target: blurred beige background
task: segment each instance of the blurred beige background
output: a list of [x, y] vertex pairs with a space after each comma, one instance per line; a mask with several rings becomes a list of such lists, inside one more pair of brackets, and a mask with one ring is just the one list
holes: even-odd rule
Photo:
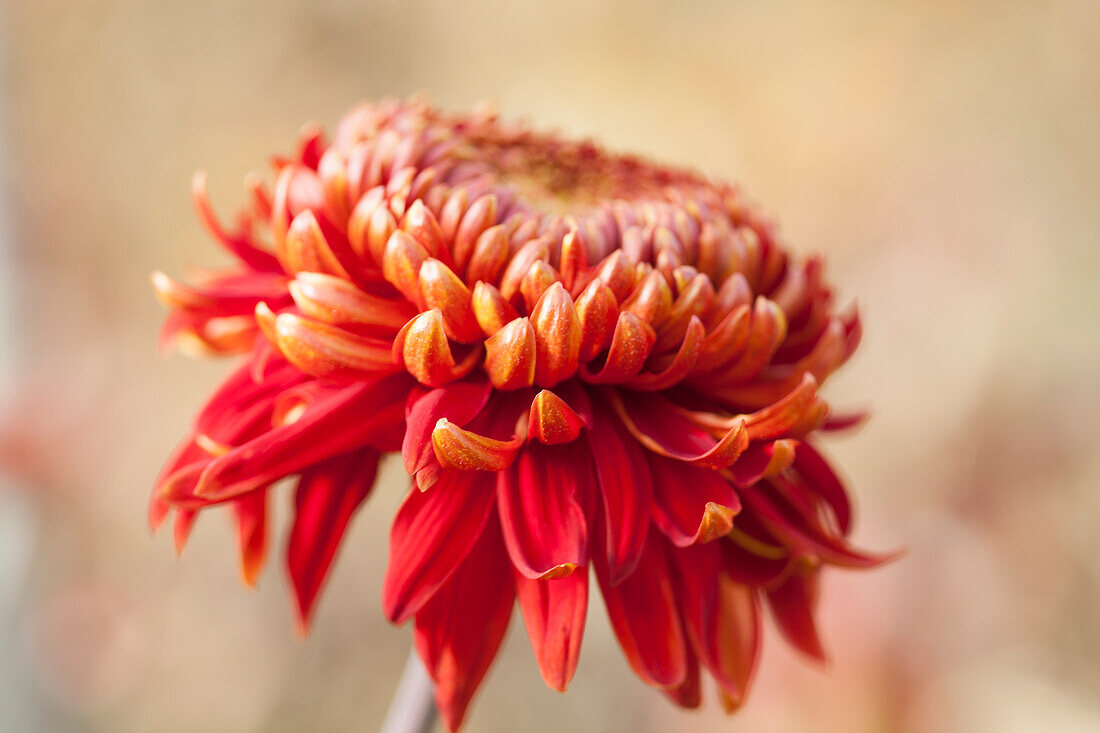
[[229, 365], [157, 356], [154, 340], [160, 317], [146, 274], [223, 261], [192, 215], [187, 186], [193, 169], [208, 168], [215, 205], [224, 212], [242, 200], [241, 177], [292, 146], [299, 125], [313, 119], [330, 126], [356, 100], [424, 90], [448, 107], [496, 98], [503, 112], [736, 179], [775, 213], [797, 248], [828, 253], [832, 282], [864, 308], [867, 335], [859, 355], [826, 391], [836, 404], [872, 407], [875, 418], [861, 432], [830, 444], [861, 503], [857, 538], [870, 548], [910, 547], [907, 559], [876, 572], [827, 576], [822, 618], [834, 662], [826, 672], [802, 663], [771, 633], [753, 700], [738, 717], [726, 719], [711, 696], [702, 712], [681, 713], [633, 678], [615, 646], [599, 602], [594, 603], [577, 680], [564, 697], [542, 686], [521, 626], [516, 625], [470, 716], [467, 731], [845, 731], [1094, 731], [1100, 729], [1100, 470], [1097, 439], [1100, 293], [1100, 5], [1095, 2], [636, 2], [609, 0], [543, 3], [324, 0], [313, 2], [6, 1], [2, 11], [0, 263], [0, 422], [6, 423], [0, 496], [0, 731], [364, 731], [376, 729], [396, 682], [411, 635], [388, 627], [378, 607], [388, 519], [402, 493], [398, 466], [354, 524], [307, 642], [295, 639], [278, 548], [256, 593], [239, 587], [228, 522], [205, 516], [181, 561], [164, 535], [150, 540], [143, 517], [149, 483], [201, 400]]

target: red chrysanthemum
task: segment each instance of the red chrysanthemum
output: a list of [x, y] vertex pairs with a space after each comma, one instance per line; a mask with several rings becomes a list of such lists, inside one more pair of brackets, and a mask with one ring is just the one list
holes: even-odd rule
[[154, 289], [171, 310], [163, 339], [213, 354], [248, 354], [208, 403], [156, 483], [150, 509], [154, 527], [175, 508], [176, 541], [181, 546], [199, 509], [227, 502], [237, 518], [243, 576], [252, 583], [265, 559], [268, 487], [283, 477], [299, 475], [287, 562], [304, 628], [352, 513], [371, 492], [381, 454], [400, 451], [414, 485], [394, 519], [382, 602], [393, 623], [414, 619], [416, 646], [436, 684], [437, 706], [453, 730], [491, 664], [517, 599], [543, 678], [564, 691], [577, 665], [593, 571], [623, 651], [638, 676], [687, 708], [700, 703], [700, 667], [711, 673], [729, 710], [746, 696], [761, 647], [761, 605], [769, 605], [780, 631], [806, 655], [824, 657], [812, 617], [822, 566], [868, 567], [886, 559], [854, 550], [847, 542], [852, 513], [844, 487], [810, 440], [812, 433], [851, 421], [830, 417], [817, 388], [855, 350], [861, 331], [855, 309], [836, 312], [820, 258], [791, 259], [774, 227], [733, 188], [681, 170], [500, 122], [491, 114], [448, 115], [418, 101], [357, 107], [344, 118], [331, 145], [310, 128], [292, 158], [277, 158], [273, 195], [258, 177], [247, 179], [252, 202], [228, 228], [211, 211], [201, 174], [194, 181], [194, 199], [206, 229], [239, 260], [234, 268], [189, 287], [156, 273]]

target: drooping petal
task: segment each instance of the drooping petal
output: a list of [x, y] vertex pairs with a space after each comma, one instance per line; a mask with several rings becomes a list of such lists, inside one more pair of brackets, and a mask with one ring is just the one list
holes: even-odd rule
[[295, 497], [295, 514], [287, 546], [287, 569], [294, 588], [299, 627], [304, 634], [310, 623], [316, 602], [351, 518], [373, 488], [380, 454], [372, 450], [363, 450], [337, 456], [314, 466], [304, 472], [299, 480]]
[[512, 576], [495, 517], [491, 517], [478, 541], [458, 568], [416, 615], [414, 637], [419, 654], [435, 684], [436, 706], [450, 731], [456, 731], [462, 723], [470, 701], [495, 658], [508, 627], [515, 601]]
[[566, 691], [578, 663], [588, 603], [588, 568], [581, 568], [567, 577], [554, 579], [531, 579], [516, 570], [514, 575], [517, 598], [542, 677], [548, 686], [561, 692]]
[[611, 403], [617, 414], [634, 437], [653, 452], [663, 456], [711, 468], [723, 468], [735, 463], [750, 444], [743, 421], [736, 421], [720, 439], [716, 440], [709, 433], [686, 418], [665, 398], [655, 395], [634, 399], [613, 393]]
[[642, 559], [635, 571], [616, 585], [611, 585], [607, 566], [601, 554], [597, 553], [593, 559], [610, 620], [623, 651], [635, 672], [643, 681], [654, 686], [668, 688], [682, 684], [688, 676], [688, 650], [666, 558], [663, 538], [652, 533], [646, 543]]
[[759, 605], [755, 593], [751, 587], [735, 583], [725, 576], [720, 576], [712, 635], [710, 639], [709, 653], [720, 673], [714, 673], [722, 689], [722, 702], [727, 712], [732, 712], [743, 704], [757, 668], [761, 649], [762, 633]]
[[195, 492], [210, 502], [228, 499], [303, 469], [327, 458], [367, 444], [393, 424], [402, 420], [408, 379], [406, 375], [396, 375], [373, 382], [357, 382], [341, 388], [329, 388], [307, 405], [297, 420], [277, 427], [213, 460], [203, 473]]
[[777, 625], [786, 639], [801, 652], [823, 663], [827, 658], [819, 637], [814, 617], [814, 610], [817, 602], [818, 590], [818, 573], [812, 571], [793, 573], [783, 584], [765, 593]]
[[492, 476], [471, 472], [444, 471], [428, 492], [411, 490], [395, 517], [391, 530], [389, 559], [383, 584], [382, 602], [384, 613], [394, 623], [402, 623], [417, 612], [451, 575], [468, 554], [483, 531], [493, 509], [494, 496]]
[[253, 492], [232, 502], [237, 525], [238, 545], [240, 556], [242, 581], [249, 586], [254, 586], [263, 567], [267, 548], [266, 516], [267, 489]]
[[649, 464], [652, 471], [654, 488], [653, 519], [658, 528], [678, 547], [685, 547], [692, 544], [709, 542], [728, 533], [732, 527], [733, 517], [741, 510], [740, 502], [731, 485], [717, 472], [659, 456], [650, 453]]
[[497, 491], [503, 536], [513, 563], [518, 571], [530, 578], [549, 578], [567, 575], [586, 562], [588, 530], [578, 493], [590, 490], [592, 470], [590, 460], [583, 450], [574, 444], [547, 446], [540, 443], [529, 443], [522, 450], [512, 466], [498, 474]]
[[587, 435], [595, 465], [605, 521], [601, 534], [605, 541], [604, 554], [608, 570], [609, 583], [616, 585], [629, 575], [639, 563], [648, 535], [653, 502], [653, 489], [651, 476], [644, 452], [605, 407], [601, 406], [593, 410], [593, 428]]

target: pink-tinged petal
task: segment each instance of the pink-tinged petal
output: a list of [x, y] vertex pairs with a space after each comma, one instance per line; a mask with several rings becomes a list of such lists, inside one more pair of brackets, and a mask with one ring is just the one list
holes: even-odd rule
[[207, 192], [206, 171], [197, 171], [192, 178], [192, 198], [200, 219], [207, 230], [224, 248], [251, 268], [265, 272], [280, 272], [282, 268], [274, 254], [258, 247], [250, 241], [248, 237], [240, 235], [229, 235], [223, 228], [210, 204]]
[[508, 627], [515, 601], [512, 573], [494, 516], [464, 561], [416, 615], [414, 637], [418, 652], [435, 684], [436, 705], [444, 722], [452, 732], [461, 726], [470, 701], [495, 658]]
[[368, 379], [396, 371], [399, 367], [392, 362], [390, 341], [359, 336], [342, 328], [285, 312], [277, 316], [275, 322], [275, 334], [278, 346], [283, 355], [300, 370], [315, 377], [337, 380]]
[[198, 513], [196, 510], [183, 509], [177, 509], [173, 529], [173, 537], [175, 549], [178, 554], [182, 554], [188, 540]]
[[303, 634], [308, 629], [317, 600], [351, 518], [373, 488], [380, 455], [375, 450], [364, 450], [337, 456], [304, 471], [298, 483], [295, 499], [295, 514], [287, 546], [287, 569], [294, 588], [299, 627]]
[[611, 585], [616, 585], [633, 572], [641, 558], [648, 535], [653, 503], [653, 484], [644, 451], [621, 426], [614, 416], [601, 406], [593, 410], [593, 429], [588, 432], [588, 440], [595, 465], [605, 520], [602, 534], [606, 542], [604, 553]]
[[872, 554], [854, 549], [841, 537], [830, 533], [813, 519], [802, 516], [768, 481], [742, 489], [739, 493], [746, 510], [752, 513], [766, 530], [781, 540], [784, 544], [805, 554], [815, 556], [828, 563], [844, 567], [863, 568], [875, 567], [898, 557], [903, 553], [898, 551], [882, 554]]
[[664, 694], [677, 706], [687, 709], [696, 709], [701, 706], [702, 700], [700, 665], [696, 655], [690, 647], [686, 650], [687, 662], [687, 673], [684, 681], [674, 687], [663, 689]]
[[642, 559], [633, 573], [616, 585], [611, 586], [606, 563], [598, 552], [593, 559], [611, 623], [623, 651], [636, 674], [646, 683], [657, 687], [670, 688], [682, 684], [688, 676], [688, 649], [665, 554], [665, 542], [660, 535], [652, 534], [646, 543]]
[[766, 592], [766, 597], [778, 627], [786, 639], [801, 652], [821, 662], [826, 662], [827, 658], [819, 637], [814, 618], [814, 612], [818, 596], [818, 573], [814, 571], [793, 573], [783, 584]]
[[241, 572], [243, 582], [249, 586], [254, 586], [262, 569], [266, 555], [267, 546], [266, 519], [266, 501], [268, 491], [265, 489], [252, 492], [233, 502], [233, 509], [236, 520]]
[[442, 314], [437, 308], [421, 313], [406, 324], [394, 339], [392, 352], [395, 363], [403, 362], [408, 373], [426, 386], [438, 387], [466, 376], [481, 360], [480, 347], [466, 348], [466, 355], [456, 360], [445, 331]]
[[373, 327], [389, 332], [395, 332], [416, 315], [416, 311], [406, 301], [386, 298], [368, 293], [344, 279], [319, 273], [301, 272], [289, 284], [289, 291], [295, 303], [304, 315], [317, 320], [339, 325], [352, 325]]
[[585, 425], [584, 419], [563, 399], [549, 390], [542, 390], [536, 396], [531, 405], [528, 422], [527, 440], [538, 440], [549, 445], [568, 443], [576, 439]]
[[807, 484], [819, 496], [827, 502], [837, 520], [841, 533], [845, 535], [850, 531], [852, 516], [851, 504], [843, 484], [821, 454], [810, 443], [802, 442], [796, 448], [793, 466]]
[[756, 594], [751, 587], [736, 583], [724, 576], [720, 576], [712, 635], [710, 639], [709, 654], [721, 672], [714, 675], [721, 687], [721, 697], [723, 706], [727, 712], [733, 712], [741, 706], [746, 698], [758, 665], [761, 650], [762, 634], [761, 614]]
[[606, 361], [595, 373], [587, 363], [581, 371], [581, 379], [594, 384], [618, 384], [639, 373], [651, 351], [656, 339], [656, 334], [650, 325], [632, 312], [624, 311], [619, 313]]
[[462, 428], [444, 418], [440, 418], [432, 434], [432, 443], [437, 460], [444, 469], [454, 469], [462, 471], [500, 471], [511, 465], [524, 441], [522, 437], [514, 437], [510, 440], [497, 440]]
[[338, 388], [328, 388], [307, 404], [297, 420], [279, 426], [213, 460], [204, 471], [196, 491], [199, 496], [211, 502], [229, 499], [301, 470], [332, 456], [369, 444], [372, 440], [403, 419], [404, 405], [409, 383], [406, 375], [395, 375], [373, 382], [361, 382]]
[[649, 463], [652, 471], [654, 488], [653, 521], [676, 547], [685, 547], [697, 543], [707, 543], [728, 533], [733, 526], [733, 517], [740, 511], [741, 505], [731, 485], [715, 471], [650, 454]]
[[493, 477], [470, 472], [444, 471], [428, 492], [411, 490], [394, 519], [390, 539], [390, 555], [383, 584], [382, 600], [384, 613], [392, 622], [400, 624], [416, 613], [451, 575], [468, 554], [483, 531], [492, 511], [494, 500]]
[[870, 415], [869, 411], [863, 410], [840, 413], [834, 413], [830, 412], [827, 416], [821, 427], [822, 431], [833, 432], [839, 432], [853, 430], [861, 426], [869, 419]]
[[728, 472], [735, 485], [740, 488], [753, 485], [766, 478], [776, 476], [791, 465], [794, 459], [797, 441], [789, 440], [777, 440], [767, 443], [753, 443]]
[[666, 399], [657, 395], [635, 397], [627, 393], [613, 393], [610, 401], [617, 414], [634, 437], [654, 453], [681, 461], [710, 468], [723, 468], [736, 462], [750, 444], [743, 421], [737, 420], [720, 439], [716, 440], [706, 431], [685, 417]]
[[431, 439], [432, 432], [440, 419], [445, 418], [456, 425], [463, 426], [481, 412], [492, 392], [491, 385], [483, 378], [471, 377], [465, 380], [429, 390], [419, 390], [411, 395], [406, 412], [406, 429], [402, 449], [402, 455], [406, 472], [413, 476], [435, 459]]
[[626, 386], [641, 391], [657, 391], [667, 389], [683, 380], [695, 365], [706, 330], [698, 317], [692, 316], [679, 350], [668, 366], [658, 372], [645, 372], [634, 377], [626, 382]]
[[587, 526], [578, 494], [589, 489], [592, 471], [589, 457], [574, 444], [547, 446], [537, 443], [528, 443], [512, 466], [498, 474], [497, 493], [503, 535], [513, 564], [518, 571], [531, 578], [553, 578], [568, 575], [587, 561]]
[[514, 575], [517, 598], [542, 677], [548, 686], [561, 692], [566, 691], [578, 663], [588, 604], [588, 573], [586, 568], [581, 568], [567, 577], [547, 580], [531, 579], [516, 571]]

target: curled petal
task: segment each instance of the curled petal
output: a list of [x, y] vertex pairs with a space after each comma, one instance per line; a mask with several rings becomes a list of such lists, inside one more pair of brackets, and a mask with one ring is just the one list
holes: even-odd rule
[[337, 325], [352, 325], [373, 326], [387, 329], [398, 330], [416, 314], [407, 302], [387, 299], [367, 293], [353, 284], [341, 278], [319, 273], [300, 272], [289, 285], [290, 294], [303, 314], [314, 319]]
[[475, 284], [472, 294], [472, 307], [474, 315], [484, 334], [491, 337], [518, 317], [516, 310], [502, 295], [495, 287], [485, 282], [480, 281]]
[[442, 259], [446, 257], [446, 249], [442, 232], [436, 218], [432, 212], [420, 199], [412, 202], [404, 215], [400, 227], [418, 241], [432, 258]]
[[784, 436], [796, 428], [806, 431], [813, 429], [824, 415], [822, 404], [817, 398], [818, 383], [812, 374], [806, 372], [799, 386], [781, 400], [768, 407], [744, 416], [746, 428], [751, 440], [768, 440]]
[[462, 562], [483, 532], [492, 512], [494, 495], [491, 477], [469, 472], [445, 471], [429, 492], [410, 491], [394, 519], [390, 539], [390, 554], [383, 585], [382, 599], [384, 612], [391, 622], [400, 624], [419, 611]]
[[478, 238], [468, 266], [467, 275], [467, 281], [477, 283], [482, 282], [491, 283], [495, 282], [507, 263], [510, 255], [510, 245], [507, 233], [502, 225], [495, 225], [485, 230]]
[[545, 260], [549, 258], [549, 241], [545, 236], [532, 240], [523, 245], [512, 257], [501, 278], [500, 285], [500, 291], [506, 300], [510, 301], [519, 293], [522, 280], [536, 261]]
[[560, 397], [548, 390], [542, 390], [536, 396], [531, 405], [528, 425], [527, 440], [538, 440], [549, 445], [568, 443], [576, 439], [585, 425], [584, 419]]
[[429, 258], [428, 253], [416, 239], [404, 231], [395, 230], [386, 244], [382, 259], [383, 277], [410, 301], [418, 306], [423, 305], [420, 289], [419, 272], [424, 261]]
[[530, 578], [555, 578], [567, 576], [587, 561], [587, 527], [578, 494], [592, 490], [590, 459], [572, 444], [560, 446], [545, 446], [539, 443], [528, 443], [511, 467], [498, 473], [497, 493], [503, 533], [508, 552], [517, 571]]
[[535, 379], [537, 352], [537, 342], [534, 328], [528, 318], [517, 318], [499, 330], [486, 340], [485, 345], [486, 352], [484, 366], [494, 387], [501, 390], [515, 390], [532, 385]]
[[406, 410], [406, 427], [402, 447], [402, 455], [406, 473], [414, 475], [433, 461], [434, 451], [431, 436], [439, 420], [445, 417], [454, 424], [463, 426], [481, 412], [492, 392], [489, 383], [483, 378], [478, 379], [471, 377], [470, 379], [451, 383], [435, 389], [413, 393], [409, 398]]
[[698, 357], [700, 347], [705, 335], [705, 328], [698, 317], [692, 316], [680, 348], [670, 364], [663, 370], [655, 373], [649, 372], [638, 375], [627, 381], [626, 385], [633, 389], [644, 391], [656, 391], [666, 389], [678, 383], [688, 375], [695, 364]]
[[276, 344], [287, 359], [302, 371], [317, 377], [337, 379], [354, 379], [376, 376], [395, 370], [390, 355], [390, 344], [385, 341], [357, 336], [338, 327], [304, 318], [288, 312], [278, 315], [275, 320]]
[[338, 260], [324, 234], [313, 211], [307, 209], [296, 215], [290, 225], [285, 242], [285, 259], [288, 270], [295, 273], [304, 271], [329, 274], [344, 278], [350, 277]]
[[481, 340], [482, 332], [471, 307], [471, 291], [447, 266], [438, 260], [429, 258], [423, 261], [418, 274], [419, 287], [423, 303], [428, 308], [438, 309], [442, 315], [446, 333], [451, 338], [462, 343], [473, 343]]
[[672, 293], [663, 274], [657, 271], [652, 271], [646, 276], [623, 306], [624, 310], [634, 313], [654, 328], [660, 327], [669, 317], [672, 307]]
[[420, 314], [410, 321], [399, 333], [393, 344], [393, 353], [400, 355], [407, 371], [421, 383], [430, 386], [437, 387], [464, 376], [470, 372], [478, 362], [479, 352], [473, 349], [461, 362], [456, 362], [446, 335], [442, 314], [437, 308]]
[[629, 259], [622, 250], [616, 250], [604, 260], [598, 271], [598, 280], [607, 286], [613, 293], [617, 302], [621, 303], [633, 292], [636, 278], [635, 270]]
[[597, 279], [585, 289], [577, 300], [576, 307], [581, 323], [582, 334], [579, 357], [582, 362], [588, 362], [609, 346], [616, 326], [619, 311], [613, 291]]
[[697, 543], [706, 543], [728, 534], [733, 525], [733, 518], [741, 509], [740, 501], [730, 484], [715, 471], [650, 454], [649, 463], [653, 473], [654, 495], [654, 522], [675, 546], [684, 547]]
[[545, 291], [532, 311], [530, 320], [534, 328], [536, 339], [536, 359], [535, 382], [542, 386], [552, 386], [575, 373], [579, 365], [579, 353], [581, 337], [581, 323], [572, 299], [560, 282], [556, 282]]
[[441, 418], [432, 432], [432, 442], [435, 454], [441, 466], [462, 471], [497, 471], [505, 469], [512, 464], [523, 441], [519, 436], [508, 441], [497, 440], [468, 431], [450, 422], [445, 418]]
[[559, 282], [557, 271], [546, 262], [540, 260], [533, 263], [521, 281], [520, 286], [520, 291], [529, 313], [533, 313], [538, 302], [544, 293], [553, 285]]
[[653, 327], [633, 313], [623, 310], [619, 315], [611, 345], [605, 362], [598, 372], [592, 373], [587, 364], [581, 375], [583, 380], [597, 384], [609, 384], [620, 383], [637, 374], [645, 363], [654, 345], [656, 337]]
[[784, 439], [766, 443], [755, 443], [750, 446], [742, 457], [730, 468], [730, 474], [735, 484], [739, 487], [751, 486], [764, 479], [776, 476], [791, 465], [794, 459], [797, 441]]
[[486, 194], [473, 202], [466, 211], [454, 235], [453, 252], [456, 266], [461, 269], [465, 267], [474, 251], [477, 240], [485, 230], [496, 223], [498, 204], [497, 197], [493, 194]]
[[674, 406], [663, 398], [655, 395], [639, 399], [626, 400], [618, 395], [612, 395], [611, 404], [627, 428], [636, 439], [652, 451], [663, 456], [712, 468], [724, 468], [735, 463], [749, 446], [749, 439], [743, 421], [736, 421], [720, 439], [716, 440], [706, 431], [682, 416]]

